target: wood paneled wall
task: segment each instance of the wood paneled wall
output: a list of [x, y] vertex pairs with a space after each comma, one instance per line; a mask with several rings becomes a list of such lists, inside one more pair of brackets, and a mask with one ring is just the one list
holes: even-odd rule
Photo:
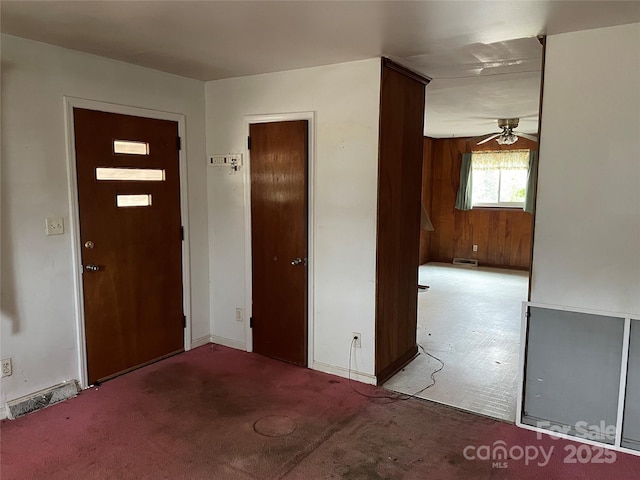
[[[432, 185], [433, 161], [432, 151], [433, 149], [433, 140], [428, 137], [424, 137], [423, 149], [422, 190], [422, 205], [432, 221], [431, 215], [432, 209], [432, 199], [431, 195]], [[427, 231], [420, 229], [419, 263], [423, 264], [430, 261], [429, 253], [431, 244], [432, 232]]]
[[[421, 247], [420, 258], [422, 262], [433, 261], [449, 263], [456, 257], [472, 259], [477, 259], [480, 265], [528, 270], [530, 266], [530, 260], [532, 236], [532, 215], [520, 209], [478, 208], [468, 211], [458, 211], [454, 207], [458, 188], [462, 153], [481, 150], [537, 149], [537, 143], [521, 138], [516, 144], [509, 146], [500, 146], [494, 141], [478, 146], [464, 138], [456, 139], [435, 139], [425, 138], [424, 144], [426, 153], [422, 163], [427, 173], [423, 173], [423, 197], [431, 197], [424, 203], [434, 226], [435, 232], [421, 232]], [[471, 247], [478, 244], [478, 251], [474, 253]]]
[[378, 383], [383, 383], [417, 353], [416, 335], [417, 313], [417, 271], [419, 256], [421, 178], [423, 158], [423, 133], [425, 90], [426, 80], [385, 59], [382, 69], [380, 109], [378, 201], [376, 289], [375, 370]]

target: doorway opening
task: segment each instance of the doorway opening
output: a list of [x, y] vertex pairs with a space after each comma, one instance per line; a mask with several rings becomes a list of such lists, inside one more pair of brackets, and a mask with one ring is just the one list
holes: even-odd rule
[[[392, 389], [412, 394], [433, 383], [431, 372], [441, 369], [435, 377], [435, 384], [420, 393], [421, 397], [508, 421], [515, 421], [522, 302], [527, 300], [533, 221], [533, 217], [520, 206], [499, 207], [477, 206], [465, 211], [454, 208], [463, 153], [476, 147], [466, 140], [426, 139], [425, 158], [427, 187], [430, 192], [429, 212], [434, 231], [423, 231], [422, 236], [431, 235], [421, 251], [422, 264], [419, 268], [419, 284], [430, 288], [418, 290], [417, 342], [422, 354], [384, 386]], [[537, 148], [534, 144], [519, 143], [520, 152], [524, 147]], [[485, 179], [481, 174], [476, 179]]]
[[[420, 236], [419, 284], [427, 288], [419, 289], [418, 302], [417, 340], [420, 355], [383, 386], [390, 389], [510, 422], [515, 421], [520, 361], [522, 303], [528, 299], [533, 237], [533, 210], [529, 205], [536, 195], [537, 160], [542, 70], [544, 66], [543, 49], [537, 39], [520, 39], [504, 45], [470, 46], [469, 49], [486, 48], [495, 53], [504, 47], [522, 58], [511, 63], [518, 68], [495, 71], [496, 79], [492, 80], [488, 65], [486, 76], [452, 72], [435, 75], [428, 89], [426, 118], [455, 119], [465, 129], [464, 110], [476, 115], [477, 130], [455, 135], [438, 132], [427, 124], [424, 142], [423, 185], [423, 230]], [[491, 82], [495, 82], [493, 100], [477, 97], [490, 94]], [[498, 157], [515, 157], [501, 164]], [[513, 102], [500, 102], [512, 94]], [[496, 119], [499, 127], [505, 127], [502, 132], [496, 132]], [[523, 135], [514, 139], [519, 130]]]

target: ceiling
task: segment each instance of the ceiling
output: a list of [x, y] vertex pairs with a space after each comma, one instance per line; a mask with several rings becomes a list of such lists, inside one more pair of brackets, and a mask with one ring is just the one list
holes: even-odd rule
[[553, 34], [636, 22], [640, 22], [640, 1], [412, 1], [225, 1], [17, 1], [4, 0], [0, 3], [2, 32], [205, 81], [351, 61], [387, 55], [434, 79], [427, 89], [426, 134], [437, 137], [480, 135], [497, 130], [496, 118], [517, 117], [522, 118], [519, 130], [533, 134], [537, 128], [541, 48], [535, 37], [541, 34]]

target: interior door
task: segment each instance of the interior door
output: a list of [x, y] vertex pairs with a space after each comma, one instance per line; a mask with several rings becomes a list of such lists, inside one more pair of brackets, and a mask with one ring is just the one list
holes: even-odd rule
[[74, 108], [74, 122], [83, 278], [85, 328], [89, 384], [103, 380], [145, 364], [183, 350], [182, 243], [181, 235], [178, 128], [177, 122], [138, 117]]
[[253, 348], [255, 352], [302, 366], [307, 364], [307, 169], [308, 160], [307, 149], [308, 121], [287, 121], [281, 122], [250, 124], [251, 221], [252, 231], [252, 293]]

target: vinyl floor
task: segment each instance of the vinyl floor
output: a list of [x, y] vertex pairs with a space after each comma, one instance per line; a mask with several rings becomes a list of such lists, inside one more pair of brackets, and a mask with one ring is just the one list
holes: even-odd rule
[[[421, 266], [419, 270], [420, 284], [429, 285], [429, 290], [419, 292], [417, 337], [419, 346], [445, 363], [443, 369], [434, 375], [435, 384], [418, 394], [419, 397], [509, 422], [515, 422], [522, 303], [527, 298], [528, 272], [430, 263]], [[407, 394], [414, 394], [432, 383], [431, 374], [443, 365], [419, 348], [420, 355], [384, 385], [387, 389]]]

